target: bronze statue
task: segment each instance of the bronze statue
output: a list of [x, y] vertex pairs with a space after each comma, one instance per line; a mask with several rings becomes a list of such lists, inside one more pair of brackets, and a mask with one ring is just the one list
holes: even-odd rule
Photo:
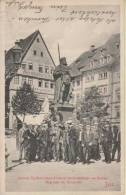
[[53, 74], [55, 83], [55, 88], [54, 99], [55, 103], [60, 103], [62, 104], [66, 102], [69, 103], [70, 99], [72, 96], [72, 89], [71, 80], [70, 69], [67, 65], [66, 58], [64, 58], [64, 57], [60, 59], [60, 65], [57, 66]]

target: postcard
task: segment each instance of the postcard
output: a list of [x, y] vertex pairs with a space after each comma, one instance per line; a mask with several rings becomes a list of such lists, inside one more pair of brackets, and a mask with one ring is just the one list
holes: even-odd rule
[[9, 194], [16, 194], [20, 192], [34, 194], [60, 194], [116, 194], [123, 195], [125, 186], [124, 184], [125, 178], [125, 149], [124, 138], [125, 126], [124, 122], [125, 98], [124, 78], [125, 78], [124, 56], [125, 52], [124, 43], [124, 1], [114, 0], [99, 1], [97, 0], [62, 1], [26, 0], [0, 0], [1, 28], [1, 82], [0, 86], [1, 96], [1, 133], [0, 137], [1, 147], [1, 163], [0, 167], [1, 171], [1, 175], [0, 188], [1, 192]]

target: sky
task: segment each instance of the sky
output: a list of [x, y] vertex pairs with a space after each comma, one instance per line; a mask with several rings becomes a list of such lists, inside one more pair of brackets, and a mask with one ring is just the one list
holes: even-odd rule
[[[35, 31], [39, 30], [53, 58], [56, 65], [58, 65], [59, 61], [58, 56], [58, 45], [59, 43], [61, 57], [65, 56], [67, 60], [68, 64], [70, 64], [85, 51], [89, 50], [91, 45], [95, 45], [97, 47], [105, 43], [109, 39], [111, 35], [120, 32], [120, 15], [118, 6], [88, 6], [67, 6], [64, 11], [60, 8], [56, 8], [44, 7], [40, 13], [36, 13], [35, 10], [30, 10], [27, 6], [26, 9], [21, 9], [17, 6], [12, 5], [11, 7], [6, 6], [5, 19], [4, 25], [5, 31], [5, 49], [7, 50], [11, 48], [16, 40], [25, 38]], [[89, 11], [95, 11], [99, 12], [104, 11], [113, 11], [115, 15], [103, 14], [104, 21], [98, 23], [89, 21], [85, 22], [78, 19], [81, 15], [80, 16], [80, 11], [82, 12], [86, 11], [86, 13]], [[36, 21], [31, 21], [26, 23], [24, 20], [27, 17], [37, 18], [40, 17], [49, 17], [49, 22], [44, 23]], [[63, 17], [67, 18], [71, 17], [75, 17], [77, 19], [70, 21], [64, 22], [60, 22], [55, 19], [59, 17]], [[114, 19], [114, 22], [106, 23], [106, 18], [110, 19]], [[89, 19], [91, 17], [96, 18], [96, 15], [89, 15]], [[22, 17], [24, 19], [21, 21], [19, 21], [19, 17]], [[73, 10], [77, 12], [73, 15]], [[36, 9], [36, 11], [41, 11], [39, 10]]]

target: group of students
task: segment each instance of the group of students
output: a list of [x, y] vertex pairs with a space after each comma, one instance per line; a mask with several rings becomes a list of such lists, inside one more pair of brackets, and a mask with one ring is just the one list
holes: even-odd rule
[[38, 126], [28, 125], [23, 123], [21, 128], [18, 133], [19, 145], [19, 160], [25, 159], [27, 163], [31, 163], [33, 161], [39, 161], [43, 162], [50, 161], [63, 161], [67, 163], [74, 164], [78, 162], [86, 163], [90, 163], [91, 159], [95, 160], [99, 160], [105, 156], [103, 160], [107, 163], [111, 163], [111, 161], [115, 160], [115, 154], [117, 162], [121, 161], [120, 160], [120, 132], [119, 128], [115, 125], [112, 130], [108, 123], [104, 125], [95, 131], [91, 130], [90, 126], [86, 126], [82, 124], [75, 125], [72, 121], [68, 121], [64, 123], [60, 124], [57, 122], [51, 121], [47, 121]]

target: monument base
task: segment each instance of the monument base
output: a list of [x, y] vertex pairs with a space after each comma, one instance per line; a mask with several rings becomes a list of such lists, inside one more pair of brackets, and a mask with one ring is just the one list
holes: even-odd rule
[[63, 117], [63, 121], [66, 121], [70, 119], [71, 118], [72, 120], [73, 116], [74, 106], [71, 104], [58, 104], [57, 106], [56, 104], [57, 110], [58, 111], [60, 111], [62, 113]]

